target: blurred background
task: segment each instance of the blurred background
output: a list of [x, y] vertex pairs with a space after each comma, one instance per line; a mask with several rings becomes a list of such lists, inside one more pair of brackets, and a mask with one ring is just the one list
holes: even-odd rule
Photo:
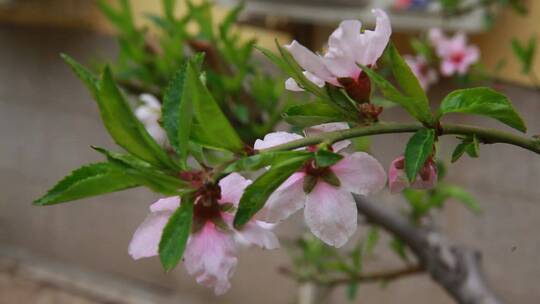
[[[114, 29], [102, 15], [94, 0], [0, 0], [0, 11], [0, 224], [0, 303], [294, 303], [299, 290], [296, 283], [278, 272], [277, 268], [291, 264], [286, 250], [264, 251], [256, 249], [242, 249], [231, 291], [217, 299], [210, 290], [196, 284], [181, 266], [165, 275], [157, 258], [134, 262], [127, 253], [127, 247], [133, 232], [147, 214], [149, 204], [158, 197], [144, 189], [137, 189], [50, 207], [35, 207], [30, 204], [75, 167], [101, 159], [88, 145], [112, 147], [113, 143], [102, 126], [97, 108], [85, 88], [58, 55], [64, 52], [84, 63], [115, 61], [119, 51]], [[525, 17], [505, 8], [494, 12], [489, 26], [480, 10], [447, 21], [434, 9], [398, 9], [394, 1], [342, 0], [317, 0], [285, 1], [248, 0], [238, 27], [245, 40], [255, 37], [260, 45], [271, 48], [275, 37], [283, 44], [294, 38], [314, 49], [320, 49], [341, 19], [356, 18], [372, 25], [371, 7], [381, 7], [388, 11], [393, 24], [393, 40], [402, 53], [411, 52], [410, 39], [432, 27], [465, 31], [481, 51], [481, 62], [489, 72], [504, 59], [505, 64], [495, 73], [497, 89], [508, 95], [528, 124], [530, 134], [540, 134], [540, 94], [531, 77], [522, 73], [520, 63], [513, 53], [510, 42], [514, 38], [526, 40], [540, 31], [540, 1], [527, 1], [528, 13]], [[509, 303], [538, 303], [540, 268], [540, 238], [536, 232], [540, 221], [540, 162], [537, 156], [511, 146], [492, 147], [484, 145], [479, 159], [464, 158], [449, 168], [448, 181], [462, 186], [474, 195], [482, 207], [481, 215], [470, 214], [462, 205], [452, 202], [435, 215], [450, 238], [482, 250], [485, 270], [495, 289]], [[383, 288], [377, 284], [360, 286], [356, 303], [417, 303], [452, 303], [451, 299], [424, 274], [395, 282]], [[407, 136], [386, 135], [374, 138], [372, 150], [386, 168], [404, 147]], [[136, 25], [147, 26], [150, 36], [156, 28], [143, 16], [147, 13], [158, 13], [161, 8], [159, 0], [131, 0]], [[277, 232], [282, 239], [293, 238], [304, 230], [300, 214], [278, 227]], [[453, 81], [442, 80], [428, 92], [435, 103], [457, 86]], [[379, 257], [370, 267], [380, 269], [396, 263], [396, 259], [380, 245]], [[403, 206], [402, 197], [383, 194], [373, 199], [394, 209]], [[231, 0], [216, 1], [215, 14], [218, 21], [235, 2]], [[405, 121], [409, 119], [402, 111], [389, 109], [382, 119]], [[442, 156], [448, 160], [456, 141], [450, 138], [443, 141]], [[329, 303], [348, 303], [344, 292], [340, 288], [331, 295]], [[498, 124], [483, 119], [460, 118], [459, 122], [489, 126]], [[532, 70], [540, 75], [540, 60], [536, 60]], [[180, 15], [186, 8], [182, 0], [176, 9]]]

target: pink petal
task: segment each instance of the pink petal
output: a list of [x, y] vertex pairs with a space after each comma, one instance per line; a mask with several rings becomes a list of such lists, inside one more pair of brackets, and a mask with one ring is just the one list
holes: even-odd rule
[[318, 78], [326, 81], [330, 80], [334, 78], [328, 69], [324, 65], [321, 57], [315, 54], [295, 40], [291, 44], [284, 46], [291, 54], [301, 67], [305, 70], [313, 74]]
[[[346, 123], [337, 122], [339, 123], [329, 123], [313, 126], [305, 129], [304, 132], [307, 136], [311, 136], [323, 133], [349, 129], [349, 125]], [[351, 144], [351, 140], [343, 140], [332, 145], [333, 151], [337, 152], [347, 147]]]
[[324, 87], [325, 83], [325, 81], [319, 78], [313, 74], [307, 71], [304, 71], [303, 73], [305, 77], [319, 87]]
[[155, 110], [159, 110], [160, 113], [161, 111], [161, 104], [157, 98], [151, 94], [145, 93], [144, 93], [140, 95], [139, 98], [145, 105]]
[[400, 192], [404, 189], [409, 186], [405, 173], [403, 169], [398, 169], [396, 164], [403, 161], [405, 157], [401, 156], [392, 161], [390, 166], [388, 176], [389, 189], [391, 193], [395, 194]]
[[152, 212], [167, 211], [173, 212], [179, 207], [180, 203], [180, 197], [176, 196], [171, 196], [173, 197], [168, 197], [160, 199], [154, 203], [150, 206], [150, 211]]
[[216, 295], [224, 294], [230, 287], [229, 279], [231, 278], [237, 265], [236, 250], [232, 236], [217, 230], [213, 224], [207, 223], [202, 230], [197, 233], [190, 236], [184, 255], [184, 263], [189, 274], [195, 276], [198, 283], [208, 287], [213, 287]]
[[289, 142], [295, 140], [304, 138], [298, 134], [285, 132], [279, 131], [281, 132], [275, 132], [266, 134], [263, 140], [257, 139], [254, 145], [254, 149], [259, 150], [268, 148]]
[[441, 74], [445, 76], [451, 76], [455, 73], [456, 69], [456, 67], [454, 63], [450, 60], [445, 59], [445, 60], [442, 61], [441, 66]]
[[431, 42], [434, 46], [436, 46], [444, 39], [445, 39], [444, 35], [441, 30], [440, 28], [431, 28], [428, 33], [428, 37]]
[[276, 236], [272, 231], [274, 225], [270, 224], [260, 221], [256, 220], [252, 220], [245, 225], [241, 230], [237, 232], [237, 236], [242, 243], [246, 243], [248, 245], [253, 244], [265, 249], [274, 249], [279, 248], [279, 242]]
[[303, 181], [305, 174], [302, 172], [297, 172], [292, 175], [270, 196], [265, 205], [257, 214], [257, 218], [270, 223], [276, 223], [288, 217], [303, 207], [306, 199], [303, 187]]
[[292, 78], [288, 78], [285, 82], [285, 88], [290, 91], [300, 92], [305, 90], [304, 89], [298, 85], [298, 83]]
[[164, 129], [156, 122], [157, 123], [145, 124], [145, 127], [147, 131], [150, 135], [158, 144], [163, 145], [167, 141], [167, 137]]
[[144, 124], [158, 123], [158, 121], [160, 118], [161, 114], [154, 109], [145, 105], [141, 105], [136, 108], [135, 112], [135, 116]]
[[382, 9], [373, 9], [372, 12], [376, 17], [376, 28], [372, 31], [367, 30], [362, 34], [364, 40], [363, 45], [364, 49], [360, 52], [356, 52], [356, 62], [365, 65], [374, 65], [377, 61], [384, 51], [389, 41], [392, 32], [390, 20], [387, 14]]
[[158, 248], [162, 233], [162, 231], [171, 215], [171, 212], [154, 212], [149, 214], [143, 222], [137, 229], [134, 234], [128, 248], [128, 252], [132, 257], [133, 259], [137, 259], [154, 256], [158, 255]]
[[245, 178], [241, 175], [237, 173], [231, 173], [219, 181], [219, 185], [221, 189], [221, 196], [220, 203], [233, 203], [234, 205], [238, 204], [241, 198], [246, 187], [251, 184], [251, 180]]
[[313, 234], [327, 244], [335, 247], [339, 247], [343, 246], [356, 230], [357, 224], [357, 208], [353, 196], [347, 190], [319, 182], [310, 194], [308, 194], [304, 211], [304, 215], [306, 223]]
[[384, 169], [380, 163], [373, 157], [367, 153], [363, 152], [356, 152], [350, 155], [349, 155], [331, 167], [332, 170], [340, 180], [342, 188], [347, 191], [362, 195], [366, 195], [380, 191], [386, 185], [386, 174]]

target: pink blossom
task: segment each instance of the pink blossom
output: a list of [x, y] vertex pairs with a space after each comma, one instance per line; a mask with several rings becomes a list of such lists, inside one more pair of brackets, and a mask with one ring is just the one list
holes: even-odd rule
[[438, 78], [437, 71], [430, 67], [428, 63], [424, 57], [420, 55], [414, 56], [406, 55], [404, 59], [410, 67], [412, 71], [415, 75], [419, 81], [422, 87], [426, 90], [430, 87], [429, 86], [437, 82]]
[[136, 116], [143, 124], [148, 133], [161, 145], [164, 145], [167, 141], [167, 137], [165, 131], [159, 123], [161, 116], [161, 105], [157, 98], [150, 94], [142, 94], [138, 97], [143, 104], [137, 107], [135, 111]]
[[[317, 85], [321, 87], [327, 82], [337, 86], [343, 86], [338, 79], [343, 78], [349, 78], [355, 81], [359, 79], [361, 71], [357, 64], [369, 66], [375, 65], [378, 59], [382, 54], [389, 41], [391, 33], [391, 26], [390, 21], [386, 13], [380, 9], [374, 9], [373, 13], [376, 17], [376, 26], [373, 31], [369, 30], [361, 31], [361, 22], [357, 20], [346, 20], [341, 22], [339, 26], [330, 36], [328, 42], [328, 51], [322, 56], [314, 53], [296, 41], [294, 41], [290, 44], [285, 46], [305, 72], [306, 77]], [[286, 88], [290, 90], [298, 91], [303, 89], [291, 78], [286, 81]]]
[[[357, 224], [357, 211], [355, 201], [352, 193], [367, 195], [379, 191], [384, 187], [386, 180], [386, 174], [378, 161], [367, 153], [357, 152], [350, 154], [341, 152], [344, 158], [332, 166], [324, 168], [316, 167], [313, 162], [308, 162], [302, 170], [293, 174], [269, 197], [264, 209], [260, 211], [257, 217], [265, 221], [276, 223], [288, 217], [303, 207], [305, 221], [312, 233], [328, 245], [339, 247], [343, 246], [356, 230]], [[255, 149], [260, 149], [290, 141], [300, 135], [281, 132], [267, 134], [263, 140], [256, 140]], [[316, 126], [305, 132], [309, 134], [323, 130], [327, 132], [347, 127], [347, 124], [335, 123]], [[304, 187], [307, 180], [315, 180], [315, 184], [307, 194]], [[346, 147], [348, 143], [338, 142], [332, 146], [335, 152]], [[329, 182], [327, 178], [333, 175], [339, 180], [338, 184]]]
[[415, 189], [430, 189], [436, 186], [437, 180], [437, 169], [435, 163], [431, 159], [427, 161], [417, 176], [415, 181], [410, 185], [404, 170], [404, 157], [400, 156], [393, 161], [390, 166], [388, 175], [389, 183], [389, 188], [391, 193], [398, 193], [409, 186]]
[[[218, 203], [218, 209], [210, 210], [201, 210], [207, 207], [197, 202], [194, 207], [194, 230], [188, 239], [183, 259], [188, 273], [195, 276], [198, 283], [208, 287], [212, 287], [217, 295], [225, 293], [230, 287], [229, 280], [232, 276], [237, 265], [236, 251], [239, 244], [254, 244], [267, 249], [274, 249], [279, 247], [279, 242], [267, 223], [256, 220], [251, 221], [240, 231], [234, 230], [232, 225], [233, 215], [230, 211], [220, 209], [227, 203], [232, 203], [236, 208], [245, 188], [252, 182], [235, 173], [233, 173], [220, 180], [219, 185], [221, 193]], [[180, 204], [180, 197], [168, 197], [159, 200], [150, 206], [150, 213], [141, 225], [137, 228], [129, 245], [128, 252], [135, 259], [154, 256], [158, 255], [158, 248], [163, 229], [170, 217]], [[210, 214], [216, 210], [218, 214]], [[201, 225], [197, 228], [197, 223]]]
[[460, 32], [449, 38], [444, 35], [440, 29], [435, 28], [430, 30], [428, 36], [432, 44], [435, 48], [437, 54], [441, 59], [441, 64], [440, 66], [441, 74], [445, 76], [451, 76], [455, 74], [464, 75], [468, 70], [470, 66], [478, 61], [480, 56], [479, 49], [475, 46], [471, 46], [467, 45], [467, 38], [465, 34]]

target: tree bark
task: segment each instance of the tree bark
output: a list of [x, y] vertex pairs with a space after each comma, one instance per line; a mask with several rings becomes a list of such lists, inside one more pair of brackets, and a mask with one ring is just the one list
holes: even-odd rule
[[408, 246], [418, 259], [420, 264], [431, 276], [433, 280], [443, 287], [456, 302], [462, 304], [502, 304], [503, 302], [490, 287], [486, 280], [481, 267], [481, 256], [479, 252], [454, 243], [449, 240], [442, 234], [432, 228], [420, 227], [414, 225], [400, 214], [370, 202], [360, 196], [355, 196], [359, 214], [365, 216], [368, 221], [381, 227], [401, 240]]

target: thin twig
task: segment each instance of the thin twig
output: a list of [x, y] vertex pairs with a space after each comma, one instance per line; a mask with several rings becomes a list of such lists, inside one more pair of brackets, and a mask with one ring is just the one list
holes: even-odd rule
[[294, 272], [287, 268], [280, 268], [279, 270], [281, 274], [292, 277], [302, 282], [312, 282], [320, 285], [331, 286], [341, 285], [355, 282], [360, 283], [374, 283], [384, 281], [386, 282], [399, 279], [405, 277], [418, 274], [425, 272], [420, 266], [416, 265], [414, 266], [409, 266], [405, 268], [362, 274], [358, 274], [341, 277], [329, 277], [327, 278], [319, 276], [303, 276]]

